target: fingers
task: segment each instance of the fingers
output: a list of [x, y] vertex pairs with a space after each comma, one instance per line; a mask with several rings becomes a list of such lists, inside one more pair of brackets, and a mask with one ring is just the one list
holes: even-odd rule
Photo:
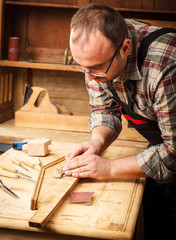
[[89, 172], [85, 172], [81, 173], [73, 173], [72, 176], [76, 178], [86, 178], [90, 177], [90, 176]]
[[90, 159], [86, 157], [87, 155], [88, 154], [83, 154], [74, 158], [68, 162], [66, 164], [63, 169], [66, 175], [69, 176], [77, 177], [82, 178], [90, 177], [90, 169], [91, 171], [90, 163]]
[[82, 146], [78, 146], [74, 148], [69, 152], [65, 155], [65, 157], [66, 161], [70, 161], [71, 160], [75, 157], [79, 155], [83, 152]]
[[65, 156], [67, 162], [71, 160], [75, 157], [83, 153], [87, 153], [86, 152], [94, 154], [96, 153], [95, 143], [94, 143], [90, 141], [86, 142], [84, 142], [79, 144], [67, 153]]
[[81, 155], [76, 157], [69, 161], [63, 169], [65, 173], [67, 176], [71, 176], [79, 178], [86, 178], [105, 179], [109, 179], [111, 173], [110, 160], [106, 159], [103, 158], [95, 154], [91, 154], [85, 153]]
[[74, 169], [86, 166], [87, 164], [85, 161], [85, 159], [83, 155], [75, 157], [67, 162], [63, 169], [65, 171]]
[[71, 176], [79, 178], [85, 178], [90, 177], [90, 172], [87, 167], [88, 166], [82, 166], [84, 167], [80, 167], [75, 169], [65, 171], [65, 173], [67, 176]]

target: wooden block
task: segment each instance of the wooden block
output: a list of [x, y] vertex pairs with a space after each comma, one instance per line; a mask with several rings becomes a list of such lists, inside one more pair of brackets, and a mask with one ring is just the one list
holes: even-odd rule
[[49, 153], [48, 146], [51, 142], [51, 140], [49, 139], [36, 139], [34, 140], [30, 140], [32, 141], [28, 142], [27, 147], [28, 155], [31, 156], [45, 156]]

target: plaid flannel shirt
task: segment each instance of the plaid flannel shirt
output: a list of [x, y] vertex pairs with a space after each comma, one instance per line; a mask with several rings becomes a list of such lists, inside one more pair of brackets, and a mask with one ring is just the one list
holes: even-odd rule
[[[125, 81], [130, 80], [136, 81], [136, 92], [134, 108], [134, 112], [144, 117], [158, 122], [158, 125], [161, 131], [161, 136], [163, 139], [163, 143], [148, 148], [136, 156], [141, 169], [149, 176], [157, 180], [169, 178], [170, 174], [176, 172], [176, 34], [172, 33], [168, 33], [160, 37], [151, 43], [140, 73], [137, 64], [137, 55], [139, 46], [142, 39], [150, 33], [158, 29], [158, 27], [127, 19], [126, 21], [128, 28], [128, 36], [131, 40], [131, 52], [128, 58], [125, 70], [121, 76], [113, 80], [113, 85], [117, 93], [122, 101], [128, 104], [127, 92], [124, 85]], [[87, 89], [89, 94], [91, 113], [89, 121], [90, 132], [95, 127], [99, 125], [104, 125], [113, 129], [117, 136], [118, 136], [121, 130], [121, 116], [118, 103], [114, 99], [111, 92], [108, 89], [107, 84], [94, 81], [95, 80], [89, 81], [85, 80]]]

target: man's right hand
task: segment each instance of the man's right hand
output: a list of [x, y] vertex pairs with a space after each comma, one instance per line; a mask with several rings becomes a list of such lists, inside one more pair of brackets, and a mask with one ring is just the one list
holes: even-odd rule
[[88, 142], [84, 142], [77, 145], [73, 148], [67, 153], [66, 152], [65, 158], [67, 162], [71, 160], [75, 157], [79, 155], [84, 153], [99, 154], [100, 150], [100, 146], [98, 146], [98, 143], [94, 141], [86, 141]]

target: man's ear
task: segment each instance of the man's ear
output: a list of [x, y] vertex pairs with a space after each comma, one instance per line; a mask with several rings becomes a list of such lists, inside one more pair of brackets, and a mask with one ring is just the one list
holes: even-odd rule
[[125, 39], [122, 46], [121, 45], [120, 51], [121, 55], [125, 57], [128, 57], [129, 53], [130, 55], [130, 51], [131, 47], [130, 49], [131, 40], [129, 39]]

